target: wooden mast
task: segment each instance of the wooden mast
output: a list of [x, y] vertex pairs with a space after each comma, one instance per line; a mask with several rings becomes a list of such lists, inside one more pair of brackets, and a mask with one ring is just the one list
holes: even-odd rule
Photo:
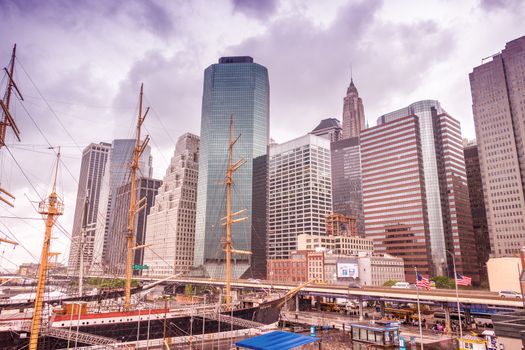
[[245, 217], [235, 219], [233, 218], [246, 210], [242, 210], [231, 214], [231, 193], [233, 181], [232, 179], [233, 173], [241, 167], [246, 162], [243, 158], [234, 163], [233, 162], [233, 147], [240, 137], [240, 134], [234, 139], [234, 127], [233, 114], [230, 115], [229, 132], [229, 152], [228, 167], [226, 179], [227, 194], [226, 213], [225, 221], [226, 231], [226, 237], [224, 249], [226, 253], [226, 291], [225, 300], [227, 309], [231, 308], [231, 253], [246, 254], [252, 254], [248, 251], [238, 250], [232, 248], [231, 224], [248, 219]]
[[83, 209], [82, 220], [82, 226], [80, 232], [79, 242], [78, 246], [79, 256], [79, 265], [78, 288], [78, 296], [81, 297], [83, 296], [83, 282], [85, 269], [84, 264], [84, 250], [85, 238], [87, 227], [87, 220], [89, 205], [89, 190], [90, 189], [86, 188], [86, 193], [85, 193]]
[[141, 84], [139, 100], [139, 107], [137, 125], [137, 135], [136, 144], [134, 148], [132, 161], [130, 166], [131, 172], [131, 180], [129, 217], [127, 231], [127, 250], [125, 294], [124, 307], [127, 311], [130, 307], [131, 299], [131, 288], [132, 272], [133, 254], [135, 242], [134, 232], [134, 225], [135, 215], [137, 211], [136, 196], [136, 173], [139, 168], [140, 158], [146, 147], [149, 141], [149, 136], [146, 137], [144, 141], [141, 141], [141, 127], [150, 108], [147, 108], [145, 113], [142, 116], [143, 102], [143, 84]]
[[[24, 100], [13, 79], [14, 75], [14, 65], [16, 57], [16, 44], [15, 44], [12, 51], [11, 62], [10, 60], [9, 69], [3, 68], [7, 75], [7, 89], [5, 97], [5, 101], [0, 98], [0, 108], [2, 111], [2, 117], [0, 120], [0, 150], [5, 144], [6, 140], [7, 128], [11, 127], [16, 137], [20, 142], [20, 132], [10, 112], [9, 108], [13, 89], [15, 89], [21, 100]], [[10, 193], [1, 187], [0, 186], [0, 201], [12, 207], [15, 205], [10, 201], [15, 199], [15, 196]], [[9, 200], [1, 196], [1, 195], [5, 195], [11, 198]]]
[[6, 238], [1, 238], [0, 236], [0, 243], [6, 243], [11, 244], [15, 246], [19, 244], [18, 243], [14, 241], [10, 240]]
[[58, 216], [63, 214], [63, 204], [56, 192], [56, 187], [58, 168], [60, 157], [60, 148], [57, 155], [56, 165], [53, 183], [52, 191], [48, 198], [43, 200], [40, 202], [38, 212], [43, 215], [46, 215], [46, 227], [39, 270], [38, 281], [36, 290], [34, 311], [33, 312], [29, 345], [29, 350], [37, 350], [39, 334], [42, 316], [43, 306], [43, 298], [45, 290], [45, 281], [46, 279], [52, 228]]
[[227, 191], [227, 196], [226, 223], [226, 240], [225, 244], [226, 260], [226, 307], [229, 308], [231, 307], [231, 187], [232, 189], [233, 162], [232, 158], [233, 154], [233, 146], [235, 142], [233, 134], [233, 115], [230, 116], [229, 145], [229, 155], [227, 175], [226, 181]]
[[13, 79], [14, 75], [14, 65], [16, 57], [16, 44], [15, 44], [12, 51], [12, 54], [9, 66], [9, 70], [3, 68], [7, 75], [7, 89], [5, 99], [1, 101], [1, 105], [3, 112], [3, 117], [0, 123], [0, 148], [5, 145], [5, 139], [8, 127], [11, 127], [19, 141], [20, 141], [18, 128], [15, 123], [9, 111], [10, 104], [13, 88], [16, 90], [22, 101], [23, 99]]

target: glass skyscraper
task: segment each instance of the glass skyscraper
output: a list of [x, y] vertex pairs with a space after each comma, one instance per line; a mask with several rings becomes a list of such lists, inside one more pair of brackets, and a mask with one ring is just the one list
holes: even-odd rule
[[[232, 225], [232, 248], [243, 250], [252, 250], [252, 240], [266, 241], [265, 232], [257, 232], [252, 223], [258, 219], [253, 217], [252, 207], [253, 194], [253, 159], [266, 154], [269, 137], [269, 84], [267, 68], [253, 62], [253, 57], [224, 57], [219, 59], [219, 63], [211, 65], [205, 70], [204, 77], [201, 126], [201, 137], [198, 188], [194, 266], [204, 268], [204, 273], [212, 277], [224, 277], [224, 246], [225, 230], [222, 219], [226, 214], [226, 201], [225, 178], [228, 165], [229, 130], [230, 113], [234, 115], [234, 135], [241, 135], [234, 147], [233, 160], [245, 159], [246, 163], [233, 174], [234, 184], [232, 194], [232, 213], [245, 209], [241, 216], [247, 216], [247, 220]], [[233, 254], [233, 277], [238, 277], [248, 270], [250, 263], [250, 256]]]

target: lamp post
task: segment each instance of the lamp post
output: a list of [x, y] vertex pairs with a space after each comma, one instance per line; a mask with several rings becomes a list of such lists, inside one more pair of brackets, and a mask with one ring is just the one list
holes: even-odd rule
[[444, 250], [451, 255], [453, 263], [453, 269], [455, 284], [456, 297], [457, 305], [458, 316], [460, 333], [460, 338], [464, 337], [463, 336], [462, 327], [461, 313], [459, 299], [457, 276], [456, 269], [455, 258], [454, 254], [448, 250]]

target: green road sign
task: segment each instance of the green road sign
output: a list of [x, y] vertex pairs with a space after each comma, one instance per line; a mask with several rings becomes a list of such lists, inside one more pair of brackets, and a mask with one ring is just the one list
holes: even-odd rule
[[132, 269], [135, 270], [144, 270], [149, 269], [149, 266], [147, 265], [142, 265], [134, 264], [133, 266], [132, 264]]

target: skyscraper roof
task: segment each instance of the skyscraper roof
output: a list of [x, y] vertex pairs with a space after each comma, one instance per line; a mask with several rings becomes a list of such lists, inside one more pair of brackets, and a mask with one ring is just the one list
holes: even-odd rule
[[351, 78], [351, 81], [349, 86], [347, 90], [347, 94], [348, 94], [352, 92], [356, 93], [357, 95], [358, 93], [357, 89], [353, 82], [353, 78]]
[[335, 118], [328, 118], [321, 120], [319, 124], [311, 131], [313, 132], [329, 128], [341, 128], [341, 125], [339, 120]]

